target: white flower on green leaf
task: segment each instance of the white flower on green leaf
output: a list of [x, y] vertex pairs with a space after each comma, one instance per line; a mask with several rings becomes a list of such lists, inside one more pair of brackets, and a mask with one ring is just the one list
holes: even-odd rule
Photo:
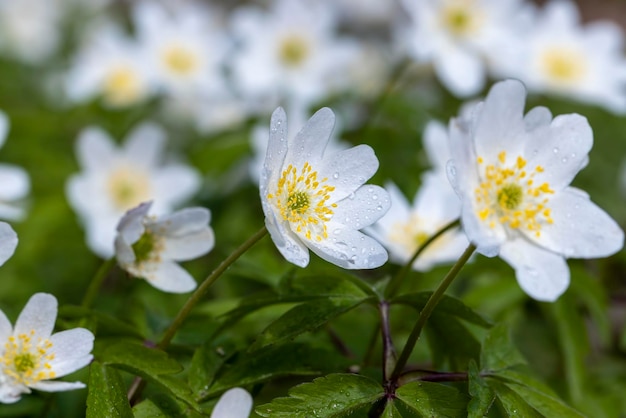
[[227, 391], [220, 397], [211, 414], [210, 418], [247, 418], [250, 414], [252, 407], [252, 396], [244, 389], [236, 387]]
[[79, 382], [50, 381], [53, 379], [64, 376], [88, 365], [93, 357], [91, 353], [93, 346], [94, 336], [89, 330], [82, 328], [75, 328], [52, 334], [57, 314], [57, 300], [52, 294], [38, 293], [30, 298], [13, 327], [3, 312], [0, 312], [0, 403], [12, 403], [18, 401], [22, 394], [30, 393], [32, 389], [50, 392], [63, 391], [84, 388], [84, 384]]
[[152, 286], [165, 292], [178, 293], [189, 292], [197, 286], [192, 276], [176, 262], [190, 260], [208, 253], [214, 246], [214, 231], [209, 227], [210, 213], [208, 209], [198, 207], [183, 209], [172, 214], [158, 217], [148, 215], [152, 203], [148, 202], [128, 211], [121, 219], [117, 228], [118, 233], [115, 241], [116, 257], [121, 267], [134, 276], [146, 279]]
[[569, 185], [577, 173], [586, 165], [593, 142], [592, 131], [586, 119], [578, 114], [561, 115], [553, 119], [549, 109], [536, 107], [523, 116], [526, 90], [519, 81], [509, 80], [495, 84], [484, 101], [475, 106], [470, 116], [450, 121], [450, 132], [452, 159], [449, 165], [448, 175], [462, 202], [462, 222], [466, 233], [479, 252], [488, 256], [499, 255], [515, 269], [518, 282], [524, 291], [537, 300], [553, 301], [568, 288], [570, 275], [565, 258], [591, 258], [608, 256], [623, 248], [624, 233], [613, 219], [591, 201], [586, 193]]
[[287, 260], [301, 267], [307, 266], [309, 261], [309, 249], [325, 260], [344, 268], [351, 269], [375, 268], [387, 262], [387, 252], [377, 241], [359, 231], [375, 222], [386, 213], [390, 205], [388, 193], [379, 186], [363, 184], [377, 171], [378, 161], [371, 147], [363, 145], [327, 154], [325, 152], [335, 121], [334, 113], [329, 108], [324, 108], [315, 113], [294, 138], [288, 138], [286, 115], [281, 107], [272, 114], [268, 147], [260, 183], [260, 192], [267, 228], [276, 246]]

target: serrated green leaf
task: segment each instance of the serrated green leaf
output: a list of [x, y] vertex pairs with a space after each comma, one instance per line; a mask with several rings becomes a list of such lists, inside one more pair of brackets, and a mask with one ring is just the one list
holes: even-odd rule
[[128, 418], [132, 418], [133, 414], [129, 404], [124, 383], [120, 375], [115, 369], [108, 367], [100, 362], [94, 361], [90, 366], [86, 412], [86, 418], [113, 418], [117, 417]]
[[[468, 322], [487, 328], [491, 326], [491, 322], [475, 311], [467, 306], [460, 300], [451, 296], [444, 295], [433, 313], [433, 314], [454, 316]], [[411, 306], [420, 311], [421, 311], [432, 294], [432, 292], [419, 292], [399, 296], [394, 298], [389, 302], [392, 304], [402, 304]]]
[[270, 344], [275, 344], [292, 339], [305, 332], [314, 330], [328, 322], [331, 319], [356, 307], [365, 301], [366, 297], [362, 295], [361, 297], [332, 297], [303, 303], [296, 306], [288, 311], [269, 325], [261, 334], [253, 345], [252, 350], [258, 349]]
[[480, 357], [481, 369], [485, 371], [494, 371], [503, 369], [526, 363], [525, 360], [511, 341], [509, 328], [504, 324], [500, 323], [491, 328], [484, 340]]
[[277, 377], [292, 376], [315, 376], [347, 368], [348, 364], [345, 358], [331, 351], [325, 349], [312, 347], [308, 344], [296, 343], [291, 343], [278, 346], [269, 346], [251, 353], [241, 353], [238, 361], [221, 371], [214, 385], [210, 389], [199, 392], [202, 401], [234, 386], [247, 386], [269, 380]]
[[468, 405], [468, 418], [481, 418], [487, 414], [491, 407], [495, 399], [495, 394], [489, 387], [486, 381], [481, 377], [475, 361], [471, 360], [469, 363], [468, 377], [469, 393], [472, 397]]
[[347, 417], [355, 410], [369, 406], [384, 395], [383, 387], [374, 380], [360, 375], [348, 374], [332, 374], [316, 379], [312, 382], [299, 385], [289, 390], [289, 397], [275, 399], [270, 403], [256, 407], [256, 413], [263, 417], [282, 418], [332, 418]]
[[401, 401], [403, 405], [397, 405], [398, 408], [404, 407], [417, 417], [467, 417], [467, 406], [468, 398], [454, 387], [432, 382], [417, 381], [409, 383], [398, 388], [396, 392], [396, 396], [397, 400]]
[[505, 417], [541, 418], [542, 416], [538, 412], [525, 402], [523, 398], [521, 397], [507, 386], [498, 382], [490, 382], [490, 387], [495, 391], [497, 404], [502, 410]]
[[457, 317], [437, 313], [433, 313], [428, 322], [424, 330], [432, 356], [433, 364], [440, 369], [447, 360], [450, 369], [455, 370], [460, 370], [465, 368], [469, 361], [479, 357], [481, 346], [477, 339], [467, 329]]
[[142, 333], [137, 329], [126, 322], [107, 314], [89, 309], [80, 306], [68, 305], [64, 305], [59, 308], [59, 317], [66, 319], [76, 319], [89, 318], [94, 321], [95, 321], [98, 327], [98, 335], [118, 335], [129, 336], [139, 338], [143, 338]]

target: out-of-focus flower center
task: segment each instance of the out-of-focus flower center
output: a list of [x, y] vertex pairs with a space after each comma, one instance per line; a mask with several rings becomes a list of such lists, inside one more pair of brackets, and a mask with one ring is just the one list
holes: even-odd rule
[[[434, 225], [431, 219], [426, 219], [413, 212], [408, 220], [395, 223], [390, 230], [388, 237], [389, 241], [399, 246], [403, 251], [408, 260], [413, 254], [434, 234], [428, 231], [435, 231], [439, 225]], [[445, 235], [432, 243], [427, 251], [435, 251], [438, 247], [446, 242]]]
[[302, 64], [306, 59], [310, 51], [310, 46], [308, 41], [304, 37], [296, 35], [292, 35], [282, 40], [279, 50], [279, 55], [280, 61], [289, 67], [296, 67]]
[[198, 67], [198, 58], [196, 54], [188, 48], [181, 45], [171, 45], [163, 51], [162, 58], [164, 63], [169, 72], [182, 76], [185, 76], [194, 73]]
[[149, 260], [153, 257], [154, 250], [158, 247], [158, 241], [154, 234], [149, 231], [145, 231], [143, 235], [139, 238], [140, 239], [131, 246], [135, 255], [136, 263], [139, 264]]
[[293, 231], [304, 235], [308, 239], [314, 239], [318, 242], [328, 237], [326, 222], [330, 220], [333, 214], [333, 210], [337, 205], [327, 203], [336, 187], [325, 184], [328, 178], [318, 179], [318, 173], [312, 169], [310, 164], [306, 161], [300, 172], [290, 164], [283, 172], [278, 182], [276, 192], [268, 194], [267, 198], [276, 206], [283, 220], [288, 221]]
[[139, 76], [132, 68], [128, 66], [121, 65], [111, 69], [106, 75], [103, 82], [102, 93], [105, 101], [114, 106], [122, 106], [131, 104], [139, 100], [143, 93], [143, 86]]
[[443, 8], [440, 19], [444, 28], [453, 35], [459, 37], [465, 36], [477, 30], [480, 24], [480, 13], [476, 10], [474, 10], [477, 6], [468, 1], [461, 1], [448, 5]]
[[151, 197], [151, 184], [147, 175], [143, 171], [126, 166], [121, 166], [111, 173], [106, 184], [108, 194], [114, 207], [122, 211], [127, 210], [147, 200]]
[[499, 223], [514, 229], [521, 228], [539, 237], [541, 226], [545, 224], [552, 224], [551, 210], [548, 206], [549, 196], [555, 192], [546, 181], [536, 186], [534, 177], [545, 170], [539, 165], [530, 171], [526, 171], [527, 161], [519, 155], [512, 163], [507, 163], [506, 152], [502, 151], [498, 155], [496, 164], [485, 164], [483, 157], [478, 157], [478, 162], [481, 173], [481, 182], [475, 190], [477, 213], [481, 220], [489, 223], [492, 229]]
[[29, 334], [20, 334], [16, 336], [10, 336], [7, 343], [4, 346], [4, 354], [0, 360], [3, 366], [4, 373], [19, 383], [29, 386], [43, 380], [55, 378], [55, 373], [52, 369], [50, 363], [54, 358], [54, 354], [50, 353], [53, 344], [47, 339], [38, 339], [34, 341], [35, 332], [32, 329]]
[[558, 84], [564, 84], [571, 85], [580, 82], [586, 72], [585, 58], [577, 51], [573, 49], [563, 48], [558, 48], [554, 47], [544, 51], [540, 58], [540, 64], [542, 72], [547, 76], [548, 80]]

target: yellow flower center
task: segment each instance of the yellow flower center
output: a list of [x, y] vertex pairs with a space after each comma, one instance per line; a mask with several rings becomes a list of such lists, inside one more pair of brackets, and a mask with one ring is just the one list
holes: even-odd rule
[[141, 97], [143, 93], [143, 87], [137, 72], [128, 66], [119, 66], [110, 70], [104, 79], [102, 87], [102, 94], [105, 101], [114, 106], [123, 106], [131, 104], [138, 101]]
[[303, 36], [292, 35], [292, 36], [285, 38], [282, 42], [279, 49], [279, 58], [287, 67], [295, 67], [301, 65], [306, 59], [309, 54], [310, 47], [308, 42]]
[[194, 52], [189, 49], [181, 45], [172, 45], [165, 50], [162, 55], [163, 62], [168, 70], [173, 73], [183, 76], [191, 74], [197, 70], [199, 64], [198, 62], [198, 58]]
[[327, 204], [335, 187], [325, 184], [328, 178], [318, 179], [318, 174], [307, 161], [299, 172], [290, 164], [282, 173], [278, 183], [276, 192], [268, 194], [267, 198], [277, 207], [281, 217], [290, 224], [293, 231], [304, 235], [309, 240], [314, 239], [318, 242], [328, 237], [326, 222], [330, 220], [333, 214], [333, 208], [338, 207], [335, 203]]
[[554, 47], [547, 50], [543, 53], [540, 59], [540, 65], [543, 72], [549, 80], [557, 84], [562, 84], [573, 85], [581, 81], [586, 71], [585, 59], [579, 52], [572, 49]]
[[467, 35], [477, 30], [480, 24], [480, 14], [475, 10], [476, 6], [472, 2], [464, 1], [460, 1], [448, 5], [443, 8], [440, 19], [444, 28], [453, 35], [459, 37]]
[[[417, 213], [412, 213], [408, 220], [397, 222], [393, 225], [388, 236], [388, 239], [402, 248], [407, 259], [413, 255], [435, 232], [442, 225], [434, 224], [431, 219], [427, 219], [417, 215]], [[426, 252], [434, 252], [448, 241], [444, 235], [430, 245]]]
[[52, 369], [50, 363], [54, 358], [54, 354], [49, 354], [53, 344], [47, 339], [38, 338], [37, 341], [34, 341], [35, 330], [31, 330], [29, 334], [21, 334], [9, 337], [8, 341], [4, 347], [4, 353], [0, 360], [3, 366], [5, 374], [12, 378], [17, 382], [29, 386], [43, 380], [55, 378], [55, 373]]
[[543, 167], [538, 165], [530, 172], [526, 171], [527, 161], [519, 155], [512, 163], [507, 163], [506, 152], [502, 151], [499, 155], [496, 163], [485, 165], [483, 158], [479, 156], [477, 161], [482, 172], [482, 181], [475, 190], [475, 195], [477, 206], [477, 214], [482, 221], [488, 222], [492, 229], [498, 224], [504, 225], [514, 229], [520, 228], [533, 233], [539, 238], [542, 224], [552, 224], [551, 210], [548, 206], [549, 196], [555, 192], [546, 181], [536, 186], [534, 179], [535, 175], [544, 171]]
[[151, 186], [150, 181], [145, 172], [124, 165], [118, 168], [111, 173], [106, 184], [108, 194], [115, 208], [121, 211], [127, 210], [149, 199], [151, 195]]

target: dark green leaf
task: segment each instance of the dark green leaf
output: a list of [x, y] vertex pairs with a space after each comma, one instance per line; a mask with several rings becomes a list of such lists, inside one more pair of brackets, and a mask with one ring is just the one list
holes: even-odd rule
[[157, 394], [149, 397], [149, 398], [134, 406], [132, 410], [135, 418], [200, 418], [202, 415], [193, 411], [188, 409], [185, 405], [164, 394]]
[[376, 296], [378, 291], [362, 280], [349, 274], [340, 275], [334, 274], [328, 275], [312, 276], [308, 275], [302, 276], [288, 276], [281, 282], [280, 286], [281, 294], [289, 295], [316, 296], [324, 297], [337, 296], [346, 296], [359, 297], [367, 295], [372, 296]]
[[118, 372], [114, 369], [100, 363], [101, 362], [93, 361], [90, 366], [89, 382], [88, 385], [89, 390], [87, 400], [86, 414], [87, 418], [112, 418], [117, 417], [132, 418], [133, 414], [129, 404], [124, 383]]
[[383, 389], [379, 383], [367, 377], [351, 374], [333, 374], [318, 378], [312, 382], [299, 385], [289, 390], [289, 397], [274, 399], [271, 403], [259, 406], [255, 412], [263, 417], [281, 418], [309, 418], [313, 417], [320, 418], [346, 417], [356, 410], [368, 406], [384, 395]]
[[437, 383], [429, 382], [419, 381], [409, 383], [400, 387], [396, 392], [397, 400], [401, 401], [401, 406], [398, 401], [398, 409], [404, 407], [411, 412], [411, 416], [422, 417], [467, 417], [467, 397], [463, 394], [453, 387]]
[[278, 346], [270, 346], [251, 353], [242, 353], [240, 358], [233, 365], [226, 368], [220, 374], [215, 383], [209, 390], [199, 393], [203, 400], [232, 387], [239, 386], [247, 386], [274, 378], [293, 375], [308, 376], [317, 375], [347, 368], [348, 364], [345, 359], [334, 352], [319, 348], [314, 348], [307, 344], [292, 343]]
[[367, 299], [363, 296], [359, 297], [332, 297], [303, 303], [296, 306], [288, 311], [268, 326], [258, 338], [254, 344], [252, 349], [258, 349], [270, 344], [274, 344], [291, 339], [305, 332], [314, 330], [328, 322], [331, 319], [356, 307]]
[[399, 410], [395, 407], [396, 402], [392, 400], [388, 401], [390, 402], [387, 402], [386, 406], [382, 415], [381, 414], [381, 418], [401, 418], [403, 417]]
[[59, 317], [67, 319], [77, 319], [88, 318], [96, 322], [98, 329], [98, 335], [119, 335], [130, 336], [139, 338], [143, 338], [142, 333], [137, 329], [128, 323], [112, 316], [107, 314], [78, 306], [68, 305], [64, 305], [59, 308]]
[[481, 355], [481, 367], [483, 371], [493, 371], [503, 369], [517, 365], [525, 364], [525, 360], [510, 340], [510, 332], [508, 327], [502, 323], [495, 326], [489, 331], [484, 340]]
[[235, 352], [234, 347], [224, 344], [215, 346], [213, 342], [210, 342], [197, 349], [194, 353], [188, 372], [188, 381], [190, 386], [195, 393], [207, 390], [213, 382], [216, 374], [219, 369]]
[[525, 400], [505, 385], [498, 382], [490, 382], [490, 387], [495, 391], [497, 403], [503, 411], [505, 417], [522, 417], [527, 418], [542, 417], [538, 412], [525, 402]]
[[495, 399], [495, 394], [489, 387], [486, 381], [480, 376], [478, 368], [475, 361], [471, 360], [469, 363], [468, 377], [469, 381], [469, 393], [472, 398], [468, 405], [468, 418], [481, 418], [487, 414], [491, 407]]
[[480, 352], [480, 344], [473, 334], [467, 330], [460, 320], [455, 317], [438, 313], [433, 313], [424, 330], [427, 336], [427, 340], [432, 354], [432, 360], [435, 366], [440, 368], [447, 361], [451, 370], [463, 370], [471, 359], [478, 359]]

